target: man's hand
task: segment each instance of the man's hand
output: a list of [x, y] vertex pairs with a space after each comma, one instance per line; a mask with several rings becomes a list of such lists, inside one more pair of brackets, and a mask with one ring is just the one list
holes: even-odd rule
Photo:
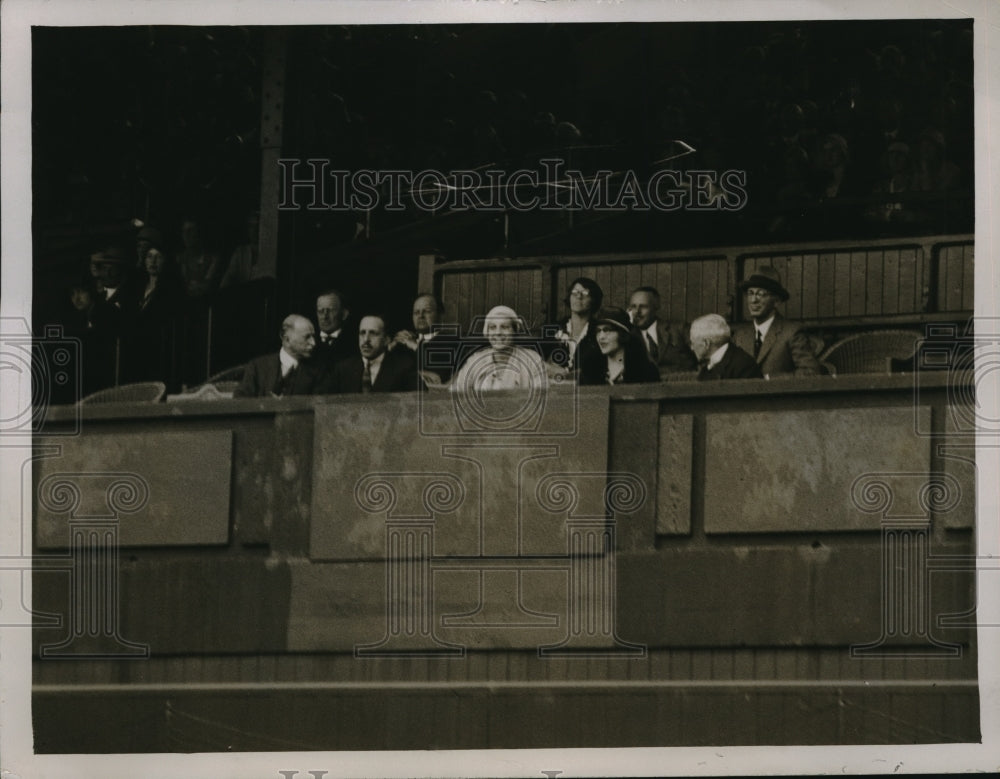
[[410, 331], [402, 330], [395, 335], [390, 345], [391, 348], [398, 344], [406, 347], [413, 351], [416, 351], [418, 344], [417, 335]]

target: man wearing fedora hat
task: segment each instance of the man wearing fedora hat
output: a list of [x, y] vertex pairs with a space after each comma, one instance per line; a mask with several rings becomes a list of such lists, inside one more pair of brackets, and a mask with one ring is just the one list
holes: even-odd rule
[[738, 324], [733, 328], [732, 340], [738, 347], [754, 356], [765, 377], [772, 378], [783, 375], [816, 375], [822, 372], [808, 337], [801, 332], [797, 324], [785, 319], [776, 309], [776, 304], [789, 300], [789, 293], [782, 285], [780, 275], [776, 269], [767, 266], [758, 268], [739, 285], [746, 298], [746, 309], [753, 321]]

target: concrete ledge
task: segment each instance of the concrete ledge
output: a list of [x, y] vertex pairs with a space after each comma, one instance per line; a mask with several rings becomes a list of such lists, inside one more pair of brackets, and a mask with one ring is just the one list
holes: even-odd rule
[[980, 740], [977, 684], [940, 680], [922, 682], [792, 683], [637, 683], [421, 684], [353, 685], [347, 684], [259, 685], [35, 687], [33, 695], [36, 753], [59, 753], [335, 750], [372, 750], [749, 745], [892, 744], [975, 742]]

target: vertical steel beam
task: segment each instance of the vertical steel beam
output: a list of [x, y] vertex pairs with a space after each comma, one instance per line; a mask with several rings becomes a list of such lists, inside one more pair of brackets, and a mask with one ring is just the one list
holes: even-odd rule
[[278, 208], [281, 182], [278, 161], [281, 155], [286, 75], [286, 32], [282, 27], [268, 29], [264, 34], [262, 57], [261, 114], [260, 126], [261, 174], [259, 239], [259, 262], [264, 273], [277, 277], [278, 227]]

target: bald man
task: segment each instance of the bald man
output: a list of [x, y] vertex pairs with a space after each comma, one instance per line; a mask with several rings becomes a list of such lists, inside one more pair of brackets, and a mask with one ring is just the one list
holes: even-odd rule
[[277, 354], [271, 354], [256, 358], [247, 364], [241, 384], [234, 392], [234, 397], [280, 397], [290, 395], [313, 395], [320, 380], [316, 368], [309, 362], [316, 345], [314, 328], [310, 320], [302, 316], [291, 314], [283, 321], [281, 329], [281, 347]]
[[412, 309], [413, 330], [403, 330], [397, 333], [389, 347], [393, 351], [408, 349], [413, 353], [418, 370], [425, 381], [431, 380], [428, 374], [434, 374], [440, 382], [445, 384], [450, 381], [460, 356], [463, 341], [458, 334], [459, 330], [457, 325], [446, 325], [439, 322], [444, 312], [444, 307], [437, 297], [428, 293], [420, 293], [415, 300]]

